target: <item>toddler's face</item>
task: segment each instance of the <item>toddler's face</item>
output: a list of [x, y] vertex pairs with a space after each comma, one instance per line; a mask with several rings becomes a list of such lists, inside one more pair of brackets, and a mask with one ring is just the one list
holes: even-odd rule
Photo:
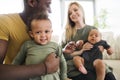
[[52, 26], [50, 21], [48, 20], [36, 20], [32, 22], [32, 29], [31, 27], [32, 31], [30, 33], [31, 36], [37, 44], [45, 45], [46, 44], [51, 40], [52, 30]]

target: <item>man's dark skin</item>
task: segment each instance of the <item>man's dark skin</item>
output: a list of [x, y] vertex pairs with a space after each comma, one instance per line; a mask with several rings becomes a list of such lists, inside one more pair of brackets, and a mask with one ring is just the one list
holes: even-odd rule
[[[0, 80], [19, 80], [17, 79], [21, 80], [19, 79], [23, 80], [26, 79], [30, 77], [34, 77], [39, 76], [45, 74], [46, 70], [45, 65], [46, 64], [47, 69], [47, 73], [52, 73], [57, 71], [59, 66], [59, 58], [56, 58], [56, 55], [53, 53], [49, 54], [47, 58], [45, 59], [44, 63], [37, 64], [33, 65], [13, 65], [3, 64], [4, 59], [6, 54], [9, 42], [4, 40], [0, 39]], [[21, 14], [20, 12], [20, 16], [26, 25], [27, 25], [27, 22], [30, 16], [35, 15], [38, 13], [43, 11], [44, 12], [48, 12], [46, 11], [50, 12], [50, 8], [51, 0], [24, 0], [24, 10]]]

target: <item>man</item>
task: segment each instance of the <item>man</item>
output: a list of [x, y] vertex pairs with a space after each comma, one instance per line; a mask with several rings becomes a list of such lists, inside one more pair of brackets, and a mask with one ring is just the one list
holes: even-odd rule
[[57, 71], [59, 64], [59, 58], [56, 58], [56, 55], [53, 53], [50, 54], [46, 59], [44, 63], [36, 64], [37, 65], [32, 65], [24, 66], [26, 65], [20, 66], [16, 65], [10, 65], [17, 53], [18, 53], [19, 49], [23, 42], [29, 39], [29, 37], [27, 33], [27, 22], [30, 17], [39, 13], [44, 12], [46, 13], [47, 11], [50, 12], [50, 8], [51, 0], [24, 0], [24, 11], [22, 13], [18, 14], [14, 14], [0, 15], [0, 80], [6, 80], [23, 79], [21, 80], [31, 77], [39, 76], [45, 74], [46, 74], [46, 69], [48, 73], [52, 73], [56, 71]]

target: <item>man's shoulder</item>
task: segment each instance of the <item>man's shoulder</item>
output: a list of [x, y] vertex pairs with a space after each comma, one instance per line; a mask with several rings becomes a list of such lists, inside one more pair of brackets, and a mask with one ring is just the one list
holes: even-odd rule
[[0, 14], [0, 19], [4, 18], [2, 19], [6, 18], [9, 18], [17, 16], [19, 16], [19, 14], [17, 13], [13, 13], [15, 14]]
[[0, 17], [0, 24], [2, 24], [6, 23], [7, 24], [11, 22], [12, 21], [16, 21], [16, 18], [18, 21], [19, 17], [19, 14], [15, 13], [17, 14], [1, 14]]

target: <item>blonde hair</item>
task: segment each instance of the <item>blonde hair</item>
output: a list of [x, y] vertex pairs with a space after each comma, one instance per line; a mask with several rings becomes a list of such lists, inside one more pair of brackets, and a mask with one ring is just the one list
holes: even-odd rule
[[67, 22], [67, 23], [65, 27], [65, 39], [66, 41], [70, 41], [72, 37], [73, 38], [74, 37], [77, 31], [75, 27], [75, 23], [72, 21], [71, 21], [69, 12], [69, 8], [74, 4], [80, 8], [83, 14], [83, 21], [85, 24], [85, 16], [84, 18], [85, 14], [84, 16], [84, 11], [82, 7], [79, 3], [75, 2], [73, 2], [69, 4], [68, 10], [68, 14], [67, 17], [68, 15]]

